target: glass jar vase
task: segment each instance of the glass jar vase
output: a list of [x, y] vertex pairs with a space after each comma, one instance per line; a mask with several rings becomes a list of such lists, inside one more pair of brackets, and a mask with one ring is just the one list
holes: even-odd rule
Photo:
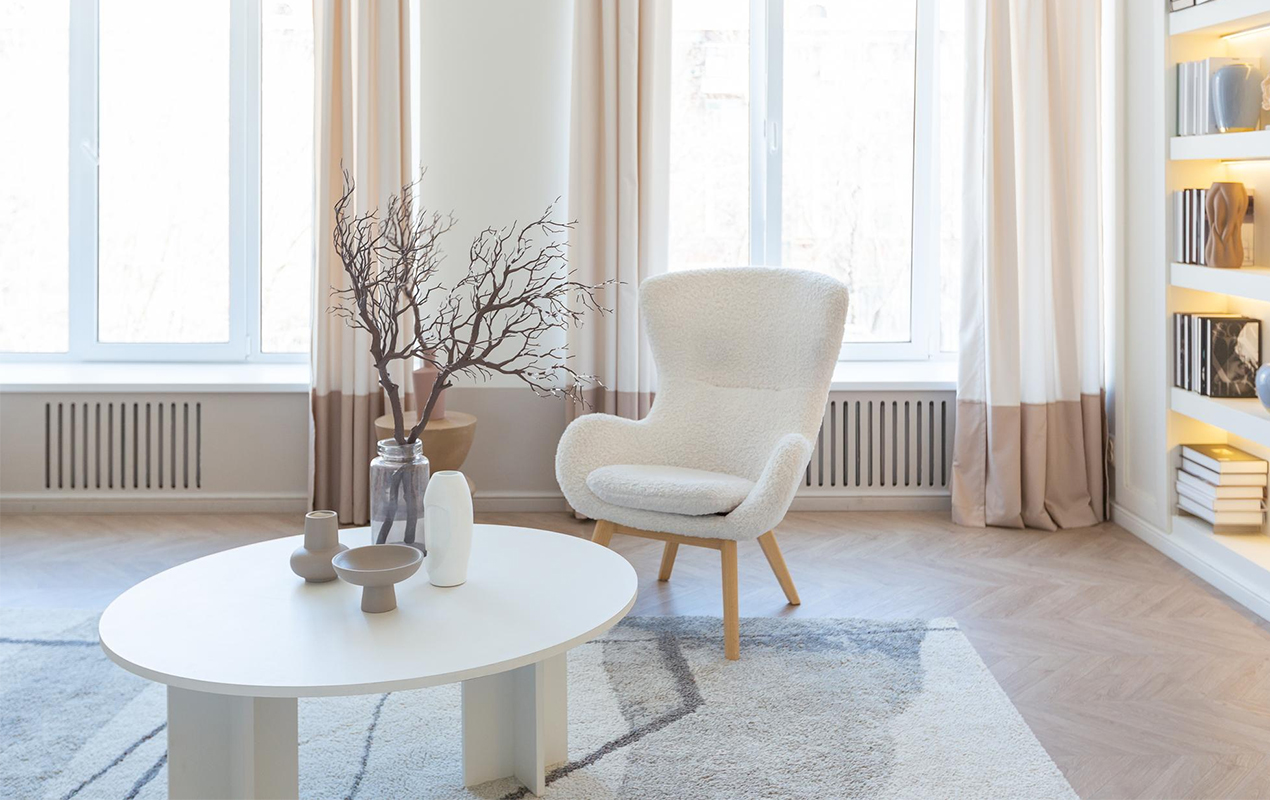
[[400, 445], [394, 438], [378, 441], [378, 455], [370, 464], [370, 509], [372, 542], [376, 544], [393, 543], [411, 544], [426, 552], [424, 533], [424, 496], [429, 478], [429, 461], [423, 454], [421, 441]]

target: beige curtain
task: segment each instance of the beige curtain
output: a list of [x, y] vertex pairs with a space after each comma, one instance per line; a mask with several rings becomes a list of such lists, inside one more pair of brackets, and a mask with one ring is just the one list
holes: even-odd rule
[[614, 311], [602, 319], [591, 314], [582, 328], [570, 331], [568, 346], [575, 370], [599, 376], [605, 387], [590, 391], [590, 409], [568, 407], [569, 420], [589, 409], [636, 419], [649, 412], [654, 391], [652, 362], [638, 316], [638, 285], [644, 278], [665, 271], [667, 263], [670, 18], [670, 0], [581, 0], [576, 3], [570, 173], [569, 216], [578, 223], [570, 238], [570, 261], [578, 280], [590, 283], [619, 279], [623, 285], [606, 290], [601, 302]]
[[968, 0], [964, 248], [958, 402], [952, 483], [954, 521], [960, 524], [1052, 529], [1091, 525], [1105, 518], [1099, 143], [1099, 1], [1091, 0]]
[[[373, 420], [385, 411], [383, 397], [369, 355], [367, 334], [352, 330], [331, 314], [331, 290], [348, 286], [342, 266], [333, 249], [334, 204], [342, 192], [342, 168], [352, 173], [356, 186], [355, 213], [384, 207], [387, 199], [411, 179], [410, 135], [409, 25], [407, 0], [314, 0], [316, 165], [315, 234], [316, 271], [314, 285], [311, 406], [312, 410], [311, 501], [315, 507], [336, 510], [342, 524], [366, 524], [369, 520], [369, 463], [377, 451]], [[411, 384], [404, 364], [393, 378], [408, 393]]]

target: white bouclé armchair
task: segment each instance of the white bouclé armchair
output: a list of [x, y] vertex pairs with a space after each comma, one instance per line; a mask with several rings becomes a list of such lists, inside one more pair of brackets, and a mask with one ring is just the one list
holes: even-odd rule
[[790, 603], [800, 602], [772, 532], [788, 510], [811, 455], [840, 347], [847, 306], [847, 289], [839, 282], [822, 274], [787, 269], [754, 267], [677, 272], [649, 279], [640, 286], [640, 308], [660, 381], [651, 413], [640, 422], [597, 413], [578, 417], [565, 431], [558, 448], [555, 473], [572, 508], [597, 521], [592, 540], [606, 546], [615, 532], [666, 541], [659, 578], [668, 581], [680, 543], [720, 549], [723, 573], [725, 652], [729, 660], [739, 657], [736, 542], [758, 539]]

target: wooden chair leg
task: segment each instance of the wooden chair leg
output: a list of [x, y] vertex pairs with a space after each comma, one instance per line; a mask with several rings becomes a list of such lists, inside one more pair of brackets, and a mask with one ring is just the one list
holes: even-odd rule
[[658, 579], [664, 582], [670, 579], [678, 549], [678, 543], [672, 542], [666, 542], [664, 547]]
[[757, 538], [767, 560], [786, 596], [789, 604], [800, 605], [800, 599], [772, 530]]
[[723, 613], [725, 648], [725, 657], [729, 660], [739, 660], [739, 619], [738, 596], [737, 541], [726, 540], [721, 543], [722, 580], [723, 594]]
[[593, 532], [591, 541], [604, 547], [608, 547], [614, 533], [614, 527], [613, 523], [603, 520], [597, 520]]

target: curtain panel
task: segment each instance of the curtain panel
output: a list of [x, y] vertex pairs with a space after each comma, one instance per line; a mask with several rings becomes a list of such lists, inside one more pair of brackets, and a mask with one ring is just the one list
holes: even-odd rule
[[[347, 288], [347, 279], [333, 246], [334, 205], [343, 192], [343, 170], [349, 171], [357, 187], [351, 212], [357, 214], [383, 207], [411, 178], [409, 15], [407, 0], [314, 0], [315, 64], [315, 274], [312, 315], [311, 368], [311, 502], [313, 507], [335, 510], [342, 524], [369, 524], [369, 464], [376, 453], [375, 418], [385, 412], [385, 402], [369, 352], [369, 336], [330, 314], [332, 291]], [[402, 389], [405, 404], [412, 389], [406, 364], [398, 361], [393, 379]]]
[[570, 236], [570, 264], [578, 281], [593, 284], [615, 279], [622, 284], [607, 289], [600, 302], [614, 312], [601, 318], [591, 314], [583, 327], [569, 330], [568, 349], [575, 370], [600, 377], [603, 386], [588, 391], [588, 408], [567, 404], [567, 419], [594, 410], [638, 420], [651, 408], [655, 379], [652, 359], [638, 318], [638, 286], [643, 279], [665, 271], [668, 254], [668, 173], [670, 62], [670, 0], [586, 0], [575, 3], [574, 55], [571, 130], [569, 217], [578, 223]]
[[958, 524], [1050, 529], [1087, 526], [1105, 519], [1105, 417], [1103, 395], [1102, 269], [1100, 171], [1099, 0], [968, 0], [965, 184], [958, 402], [952, 480], [953, 518]]

